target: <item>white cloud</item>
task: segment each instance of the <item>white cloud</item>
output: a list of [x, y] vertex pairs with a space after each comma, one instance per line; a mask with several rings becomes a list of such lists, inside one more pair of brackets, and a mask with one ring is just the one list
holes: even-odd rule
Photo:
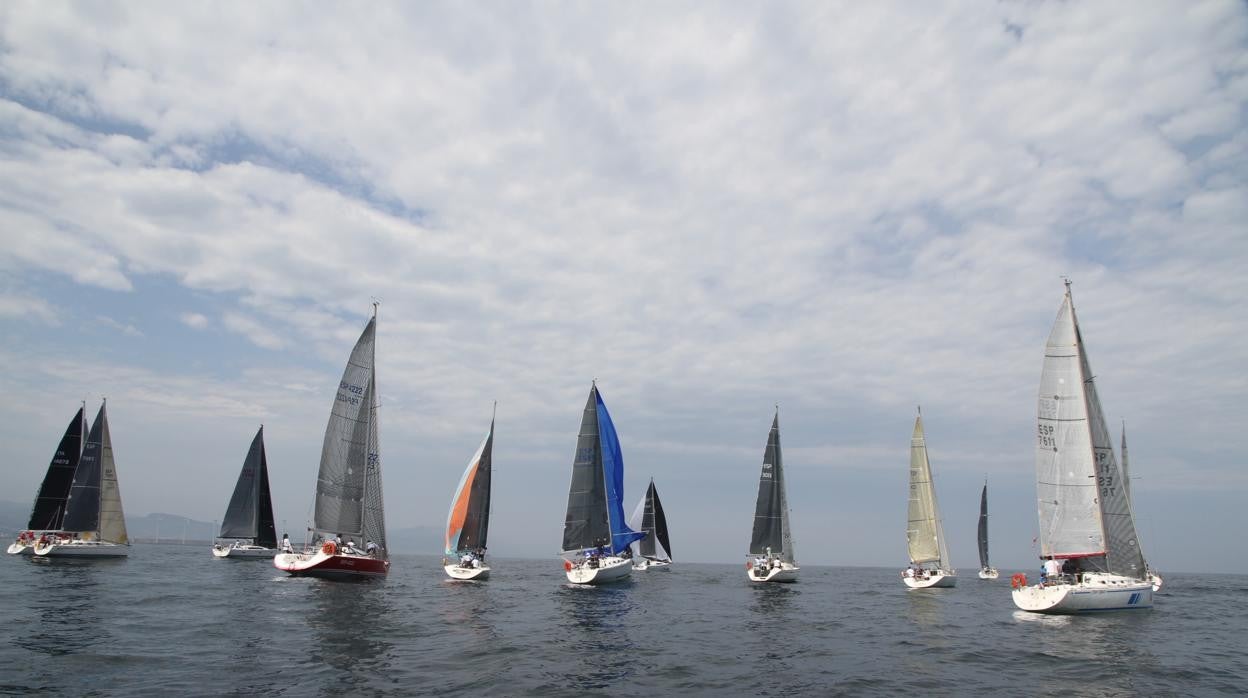
[[0, 294], [0, 318], [31, 318], [53, 327], [61, 324], [58, 310], [45, 300], [38, 298], [18, 295]]
[[131, 324], [121, 322], [106, 316], [100, 315], [95, 318], [97, 323], [131, 337], [143, 337], [144, 333]]
[[191, 312], [180, 314], [180, 319], [183, 324], [194, 329], [201, 330], [207, 328], [209, 324], [208, 318], [202, 314]]
[[245, 337], [254, 344], [260, 347], [274, 350], [283, 348], [287, 343], [275, 332], [255, 318], [237, 313], [230, 312], [225, 314], [222, 319], [223, 325], [229, 330]]

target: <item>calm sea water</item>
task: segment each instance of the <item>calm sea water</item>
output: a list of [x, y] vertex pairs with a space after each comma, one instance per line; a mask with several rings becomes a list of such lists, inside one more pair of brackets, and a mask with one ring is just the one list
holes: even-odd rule
[[0, 561], [0, 693], [221, 695], [606, 694], [961, 694], [1004, 690], [1014, 694], [1145, 695], [1244, 694], [1248, 678], [1248, 577], [1170, 573], [1154, 610], [1081, 617], [1048, 617], [1016, 612], [1009, 597], [1009, 571], [994, 583], [963, 576], [955, 590], [906, 591], [892, 569], [805, 567], [797, 585], [750, 585], [740, 565], [679, 564], [668, 570], [634, 573], [632, 582], [601, 588], [569, 588], [558, 560], [493, 560], [495, 577], [484, 584], [446, 581], [437, 557], [397, 556], [387, 581], [344, 584], [282, 576], [266, 561], [215, 560], [206, 548], [136, 544], [127, 560], [70, 563], [9, 557]]

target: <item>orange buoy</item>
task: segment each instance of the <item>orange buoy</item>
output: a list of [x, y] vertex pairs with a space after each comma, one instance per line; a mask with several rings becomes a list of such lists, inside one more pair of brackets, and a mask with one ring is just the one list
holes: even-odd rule
[[567, 560], [564, 560], [564, 567], [565, 571], [570, 571], [574, 568], [571, 562]]
[[1013, 589], [1020, 589], [1027, 586], [1027, 582], [1026, 575], [1022, 573], [1015, 573], [1011, 578], [1011, 585]]

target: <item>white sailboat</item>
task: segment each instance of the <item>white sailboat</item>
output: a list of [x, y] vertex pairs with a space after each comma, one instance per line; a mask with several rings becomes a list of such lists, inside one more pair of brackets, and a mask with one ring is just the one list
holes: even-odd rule
[[43, 536], [34, 546], [34, 555], [42, 557], [128, 557], [129, 545], [106, 412], [106, 404], [102, 404], [87, 438], [70, 487], [60, 531]]
[[902, 572], [903, 584], [912, 589], [954, 587], [957, 581], [956, 572], [951, 565], [933, 483], [930, 464], [920, 412], [916, 419], [912, 436], [911, 448], [907, 537], [909, 556], [912, 565]]
[[[1122, 482], [1133, 513], [1134, 505], [1131, 494], [1127, 442], [1125, 432], [1125, 420], [1122, 425], [1120, 450], [1122, 462], [1121, 464], [1122, 476]], [[1163, 584], [1163, 580], [1160, 574], [1147, 565], [1147, 561], [1145, 561], [1146, 577], [1152, 584], [1154, 591], [1159, 591]]]
[[469, 461], [453, 497], [445, 531], [443, 567], [447, 575], [453, 579], [483, 581], [488, 579], [491, 569], [485, 560], [491, 501], [492, 453], [494, 430], [494, 420], [492, 416], [489, 431]]
[[60, 534], [70, 489], [86, 438], [85, 403], [72, 418], [50, 462], [32, 508], [27, 527], [7, 549], [8, 554], [32, 556], [37, 541]]
[[655, 568], [666, 568], [672, 564], [671, 546], [665, 514], [652, 477], [646, 492], [638, 504], [629, 520], [630, 527], [646, 534], [645, 538], [635, 542], [631, 546], [635, 562], [633, 568], [640, 571]]
[[786, 484], [783, 468], [777, 408], [769, 434], [761, 468], [755, 514], [749, 551], [750, 559], [746, 562], [747, 578], [752, 582], [795, 582], [800, 569], [795, 560], [794, 542], [792, 537], [787, 503]]
[[628, 545], [646, 535], [630, 529], [625, 522], [622, 507], [624, 463], [616, 430], [595, 383], [592, 387], [583, 413], [574, 460], [563, 534], [562, 550], [564, 567], [568, 581], [575, 584], [600, 584], [626, 579], [631, 573], [631, 552]]
[[278, 552], [267, 465], [267, 460], [263, 440], [263, 425], [253, 439], [226, 511], [218, 537], [231, 542], [220, 541], [212, 546], [212, 553], [216, 558], [247, 559], [272, 559]]
[[999, 571], [990, 565], [988, 550], [988, 524], [987, 501], [987, 487], [986, 480], [981, 493], [981, 500], [977, 536], [981, 567], [978, 575], [980, 579], [993, 580], [999, 578]]
[[326, 428], [317, 479], [313, 526], [308, 530], [314, 537], [301, 552], [283, 552], [273, 558], [273, 566], [294, 576], [310, 576], [344, 580], [386, 576], [390, 566], [386, 544], [378, 432], [375, 354], [377, 316], [375, 303], [373, 314], [353, 349], [339, 384]]
[[1047, 341], [1038, 397], [1036, 463], [1040, 543], [1046, 574], [1039, 585], [1028, 585], [1024, 576], [1018, 573], [1012, 580], [1014, 604], [1025, 611], [1062, 614], [1090, 611], [1151, 609], [1154, 595], [1136, 533], [1133, 514], [1105, 421], [1073, 304], [1068, 280], [1065, 297]]

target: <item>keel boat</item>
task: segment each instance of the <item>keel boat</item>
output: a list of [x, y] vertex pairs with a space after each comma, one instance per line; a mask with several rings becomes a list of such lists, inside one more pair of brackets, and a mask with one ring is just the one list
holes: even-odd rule
[[491, 501], [492, 453], [494, 430], [493, 416], [489, 430], [470, 460], [453, 496], [445, 533], [443, 566], [447, 575], [453, 579], [485, 581], [492, 570], [485, 560]]
[[77, 412], [69, 423], [48, 467], [32, 508], [27, 527], [7, 549], [8, 554], [29, 556], [34, 554], [34, 548], [37, 540], [60, 533], [70, 489], [86, 438], [85, 404]]
[[920, 411], [916, 419], [912, 435], [911, 445], [908, 517], [906, 535], [911, 566], [902, 572], [903, 583], [910, 589], [945, 588], [956, 586], [956, 572], [951, 565], [935, 492], [923, 425]]
[[222, 522], [218, 541], [212, 548], [213, 555], [218, 558], [239, 559], [272, 559], [278, 551], [263, 435], [263, 424], [253, 439]]
[[749, 553], [750, 557], [746, 564], [747, 578], [752, 582], [795, 582], [800, 569], [795, 560], [794, 543], [791, 532], [783, 468], [777, 408], [769, 433], [760, 475]]

